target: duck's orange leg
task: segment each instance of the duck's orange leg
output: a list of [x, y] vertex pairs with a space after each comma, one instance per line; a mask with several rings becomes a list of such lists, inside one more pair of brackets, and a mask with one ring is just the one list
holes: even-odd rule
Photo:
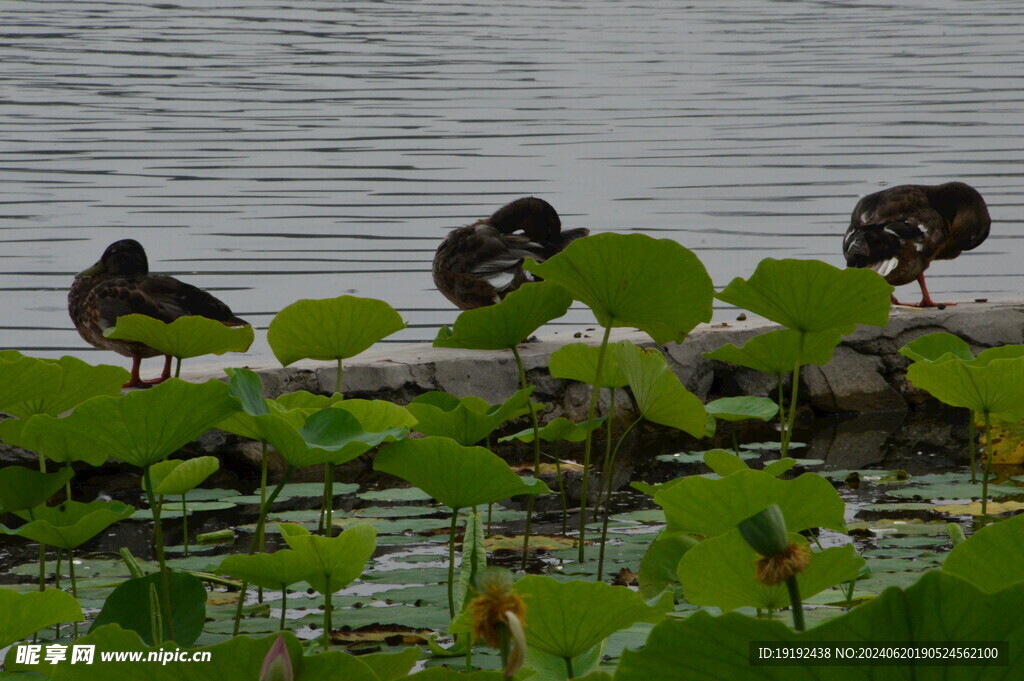
[[956, 303], [936, 303], [930, 296], [925, 283], [924, 273], [920, 273], [917, 278], [922, 294], [922, 300], [917, 304], [912, 306], [921, 308], [934, 307], [938, 307], [939, 305], [948, 306], [956, 305]]
[[166, 355], [164, 367], [160, 377], [146, 381], [147, 386], [157, 385], [167, 380], [171, 375], [172, 355]]
[[146, 382], [142, 381], [139, 375], [140, 368], [142, 357], [138, 355], [132, 355], [132, 364], [130, 380], [122, 385], [122, 388], [146, 388], [150, 387]]

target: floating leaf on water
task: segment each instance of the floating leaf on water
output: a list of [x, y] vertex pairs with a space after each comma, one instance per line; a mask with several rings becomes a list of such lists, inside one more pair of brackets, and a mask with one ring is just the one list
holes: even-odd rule
[[980, 502], [975, 501], [968, 504], [951, 504], [934, 506], [932, 509], [938, 512], [953, 515], [970, 515], [974, 516], [991, 515], [999, 515], [1019, 511], [1024, 509], [1024, 502], [1013, 501], [995, 502], [991, 502], [987, 503], [986, 512], [982, 513], [982, 506]]

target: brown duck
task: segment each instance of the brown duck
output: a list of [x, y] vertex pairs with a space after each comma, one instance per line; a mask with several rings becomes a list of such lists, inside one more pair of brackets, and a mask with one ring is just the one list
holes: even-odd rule
[[227, 305], [207, 292], [169, 276], [149, 273], [147, 256], [142, 246], [136, 240], [126, 239], [110, 244], [96, 264], [76, 275], [68, 296], [69, 313], [81, 337], [95, 347], [114, 351], [133, 360], [130, 381], [123, 387], [144, 387], [161, 382], [170, 377], [171, 357], [167, 355], [161, 377], [151, 381], [142, 381], [139, 376], [140, 360], [160, 354], [157, 350], [138, 342], [110, 339], [103, 336], [104, 329], [115, 326], [118, 317], [134, 313], [143, 314], [168, 323], [180, 317], [195, 315], [217, 320], [229, 326], [240, 326], [248, 323], [235, 316]]
[[[848, 266], [874, 269], [895, 287], [917, 280], [921, 289], [922, 299], [915, 307], [933, 307], [939, 305], [931, 299], [925, 283], [924, 272], [933, 260], [953, 259], [964, 251], [974, 249], [988, 237], [991, 221], [985, 201], [978, 191], [963, 182], [950, 182], [939, 185], [900, 185], [864, 197], [856, 204], [843, 244], [843, 250]], [[893, 295], [892, 304], [900, 304]]]
[[534, 197], [523, 197], [503, 206], [490, 217], [451, 231], [438, 248], [434, 257], [432, 271], [435, 284], [440, 292], [460, 309], [472, 309], [497, 303], [509, 293], [534, 278], [521, 266], [525, 258], [543, 261], [563, 250], [571, 241], [589, 235], [589, 230], [582, 227], [562, 232], [560, 219], [554, 208], [544, 200]]

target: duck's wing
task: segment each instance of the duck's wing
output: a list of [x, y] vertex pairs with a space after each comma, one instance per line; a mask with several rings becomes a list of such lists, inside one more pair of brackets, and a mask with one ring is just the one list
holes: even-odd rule
[[144, 314], [168, 323], [182, 316], [203, 316], [232, 326], [248, 324], [235, 315], [225, 303], [203, 290], [169, 276], [157, 275], [148, 275], [143, 277], [116, 279], [110, 280], [94, 288], [100, 324], [103, 328], [115, 325], [117, 317], [129, 314]]
[[927, 262], [923, 254], [927, 238], [926, 232], [920, 225], [907, 222], [895, 221], [882, 224], [859, 225], [849, 227], [844, 239], [843, 252], [848, 266], [871, 269], [886, 277], [893, 273], [901, 264], [901, 259], [915, 258]]
[[[892, 252], [894, 244], [913, 244], [913, 250], [928, 262], [949, 239], [949, 226], [945, 218], [931, 206], [925, 187], [917, 185], [903, 185], [867, 196], [860, 200], [854, 209], [844, 243], [844, 252], [864, 256], [866, 251], [878, 251], [878, 255], [872, 255], [872, 260], [877, 261], [885, 257], [895, 257], [886, 254]], [[857, 237], [857, 233], [871, 236]]]

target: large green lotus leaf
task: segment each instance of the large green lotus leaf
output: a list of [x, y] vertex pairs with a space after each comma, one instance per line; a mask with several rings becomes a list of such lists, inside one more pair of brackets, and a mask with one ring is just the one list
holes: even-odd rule
[[[705, 540], [685, 553], [678, 564], [677, 575], [683, 587], [686, 600], [694, 605], [718, 607], [725, 611], [747, 606], [775, 610], [789, 606], [790, 600], [786, 583], [766, 587], [755, 579], [756, 562], [760, 557], [747, 543], [737, 529]], [[852, 544], [812, 553], [812, 558], [805, 571], [797, 575], [800, 597], [805, 599], [838, 584], [856, 579], [865, 562], [857, 553]], [[790, 541], [806, 546], [806, 539], [797, 534], [789, 534]]]
[[565, 314], [572, 302], [572, 296], [558, 284], [546, 281], [527, 284], [512, 292], [497, 304], [464, 311], [457, 318], [452, 331], [443, 326], [434, 342], [435, 347], [493, 350], [510, 349], [523, 342], [541, 326]]
[[[615, 676], [616, 681], [674, 681], [685, 668], [687, 681], [720, 681], [724, 679], [755, 679], [759, 681], [860, 681], [871, 679], [890, 681], [941, 679], [945, 681], [980, 681], [984, 679], [1014, 679], [1024, 677], [1024, 656], [1017, 654], [1024, 640], [1024, 618], [1019, 617], [1020, 603], [1024, 602], [1024, 585], [1016, 585], [996, 594], [985, 594], [965, 581], [933, 569], [905, 591], [891, 586], [878, 597], [844, 614], [798, 634], [781, 622], [757, 619], [734, 613], [715, 618], [702, 611], [684, 620], [669, 619], [654, 627], [642, 651], [625, 650]], [[1009, 666], [994, 667], [897, 665], [893, 666], [815, 666], [811, 663], [785, 666], [750, 666], [750, 641], [787, 642], [810, 645], [817, 643], [875, 641], [934, 643], [944, 641], [1010, 641]]]
[[798, 360], [800, 365], [824, 365], [831, 361], [835, 348], [843, 336], [837, 329], [829, 329], [821, 332], [805, 334], [803, 352], [800, 351], [800, 332], [781, 329], [756, 336], [747, 341], [742, 348], [727, 344], [709, 353], [704, 353], [705, 357], [734, 364], [772, 375], [782, 375], [791, 373]]
[[356, 458], [361, 454], [384, 442], [394, 441], [406, 435], [408, 428], [392, 427], [379, 432], [367, 432], [353, 414], [343, 409], [330, 408], [314, 413], [307, 418], [303, 427], [297, 430], [280, 415], [272, 414], [255, 417], [266, 439], [289, 464], [296, 467], [302, 467], [324, 463], [341, 464]]
[[778, 405], [771, 398], [748, 396], [720, 398], [704, 405], [707, 413], [720, 420], [732, 422], [753, 419], [768, 421], [775, 417], [778, 412]]
[[282, 536], [299, 558], [299, 564], [305, 569], [301, 579], [307, 582], [320, 594], [331, 594], [343, 588], [361, 575], [366, 564], [376, 548], [377, 530], [368, 524], [360, 524], [348, 527], [338, 536], [331, 538], [313, 535], [301, 525], [282, 522], [279, 526]]
[[249, 325], [231, 327], [212, 319], [195, 315], [180, 317], [169, 323], [141, 314], [129, 314], [117, 318], [116, 326], [105, 330], [104, 336], [111, 339], [137, 341], [157, 350], [162, 354], [181, 359], [186, 359], [209, 354], [223, 355], [227, 352], [246, 352], [254, 340], [254, 329]]
[[252, 370], [241, 368], [226, 368], [225, 372], [229, 378], [229, 394], [237, 399], [244, 413], [256, 416], [269, 413], [269, 409], [267, 405], [268, 400], [262, 396], [262, 381], [259, 375]]
[[59, 366], [51, 362], [31, 357], [18, 355], [10, 355], [8, 359], [0, 359], [0, 411], [17, 416], [24, 415], [24, 404], [43, 400], [59, 392], [63, 372]]
[[911, 364], [907, 371], [907, 377], [915, 386], [928, 392], [941, 401], [952, 406], [965, 407], [981, 413], [1020, 412], [1024, 393], [1024, 356], [1008, 359], [989, 359], [978, 356], [983, 363], [979, 365], [952, 357], [938, 362], [919, 361]]
[[628, 381], [641, 413], [647, 420], [681, 430], [699, 438], [706, 430], [707, 414], [701, 401], [683, 386], [676, 375], [670, 370], [664, 357], [659, 350], [641, 348], [628, 342], [616, 344], [615, 351], [620, 367]]
[[559, 254], [542, 263], [527, 259], [523, 267], [544, 279], [562, 285], [576, 299], [589, 306], [602, 327], [637, 327], [649, 334], [657, 343], [682, 342], [696, 324], [711, 321], [713, 285], [705, 269], [697, 256], [674, 240], [657, 239], [641, 234], [604, 233], [575, 241]]
[[698, 543], [698, 539], [686, 534], [663, 531], [648, 547], [640, 564], [638, 573], [639, 593], [644, 599], [650, 599], [661, 593], [664, 589], [678, 580], [677, 567], [684, 554]]
[[27, 423], [24, 430], [25, 436], [42, 435], [41, 430], [50, 430], [53, 437], [62, 437], [75, 442], [82, 457], [103, 455], [141, 467], [160, 461], [223, 420], [238, 409], [238, 402], [228, 394], [228, 385], [213, 379], [201, 384], [193, 384], [172, 378], [148, 390], [131, 392], [121, 397], [99, 396], [83, 402], [68, 417], [56, 418], [46, 415], [33, 416]]
[[[181, 648], [174, 642], [167, 642], [158, 647], [149, 648], [136, 633], [112, 624], [97, 628], [74, 643], [81, 645], [94, 645], [97, 652], [92, 664], [51, 664], [43, 662], [33, 670], [50, 675], [54, 681], [106, 681], [125, 679], [144, 679], [154, 681], [251, 681], [259, 679], [264, 660], [278, 637], [284, 635], [295, 679], [315, 679], [319, 681], [382, 681], [361, 658], [345, 652], [335, 651], [304, 657], [302, 643], [290, 632], [277, 632], [260, 639], [240, 635], [218, 644], [189, 650], [190, 656], [198, 653], [209, 658], [199, 663], [189, 656], [188, 661], [175, 661], [173, 653]], [[103, 661], [98, 651], [137, 652], [142, 655], [141, 662]], [[168, 651], [168, 661], [145, 662], [150, 652]], [[31, 668], [24, 665], [12, 665], [14, 650], [7, 657], [7, 666], [24, 672]]]
[[217, 573], [231, 576], [257, 586], [273, 589], [280, 589], [304, 580], [309, 570], [304, 563], [304, 556], [291, 549], [282, 549], [272, 553], [262, 553], [251, 555], [232, 555], [225, 557], [216, 569]]
[[134, 507], [120, 502], [96, 500], [88, 503], [69, 501], [54, 507], [39, 506], [31, 511], [19, 511], [16, 515], [30, 522], [6, 533], [22, 536], [37, 542], [62, 549], [73, 549], [91, 539], [117, 521], [130, 517], [136, 511]]
[[563, 582], [544, 576], [528, 575], [515, 583], [515, 589], [527, 602], [527, 626], [525, 630], [528, 647], [565, 659], [575, 657], [589, 650], [613, 633], [639, 622], [659, 622], [672, 607], [671, 597], [662, 599], [656, 606], [650, 606], [635, 592], [626, 587], [613, 586], [603, 582], [587, 582], [578, 580]]
[[970, 582], [982, 591], [993, 593], [1024, 581], [1024, 515], [1017, 516], [985, 526], [952, 550], [943, 563], [942, 570]]
[[425, 435], [448, 437], [463, 445], [474, 445], [485, 438], [506, 421], [528, 413], [529, 398], [533, 387], [516, 392], [500, 405], [491, 406], [484, 400], [475, 396], [459, 398], [444, 392], [432, 391], [418, 396], [405, 407], [417, 421], [416, 430]]
[[409, 428], [417, 424], [416, 417], [406, 408], [385, 400], [348, 399], [334, 402], [327, 406], [346, 411], [354, 415], [365, 430], [371, 432], [380, 432], [392, 428]]
[[62, 622], [82, 621], [85, 619], [78, 601], [68, 593], [54, 589], [22, 593], [10, 589], [0, 588], [0, 613], [4, 613], [0, 620], [0, 648], [3, 648], [32, 634], [48, 626]]
[[974, 360], [974, 355], [968, 343], [960, 337], [948, 332], [936, 332], [916, 339], [908, 343], [899, 349], [899, 353], [913, 361], [935, 361], [947, 354], [951, 354], [955, 357], [965, 360]]
[[287, 306], [276, 315], [269, 325], [267, 339], [276, 358], [286, 367], [299, 359], [338, 360], [356, 356], [380, 340], [404, 328], [405, 324], [398, 313], [388, 303], [376, 299], [347, 296], [332, 299], [300, 300]]
[[778, 504], [785, 518], [788, 532], [797, 532], [817, 526], [845, 532], [844, 515], [845, 505], [828, 479], [813, 473], [806, 473], [792, 480], [781, 480], [768, 473], [756, 470], [741, 470], [719, 479], [692, 476], [657, 491], [654, 501], [664, 508], [668, 526], [672, 531], [693, 533], [710, 537], [730, 531], [743, 520], [759, 512], [772, 504]]
[[738, 471], [751, 469], [739, 456], [727, 450], [721, 449], [713, 449], [704, 452], [704, 463], [715, 473], [720, 476], [724, 477]]
[[[531, 647], [527, 645], [525, 667], [536, 673], [530, 677], [538, 681], [565, 681], [567, 677], [567, 671], [566, 660]], [[611, 681], [611, 676], [600, 677], [592, 675], [601, 663], [606, 641], [603, 641], [581, 655], [572, 658], [572, 665], [574, 672], [573, 679], [580, 681]]]
[[[596, 429], [603, 423], [606, 417], [601, 417], [577, 424], [563, 417], [557, 417], [538, 430], [540, 439], [546, 442], [581, 442], [585, 440], [588, 429]], [[531, 427], [508, 436], [500, 438], [498, 442], [505, 442], [516, 440], [527, 443], [533, 442], [534, 436], [534, 431]]]
[[182, 646], [190, 646], [200, 637], [205, 622], [207, 593], [200, 579], [191, 573], [173, 571], [166, 574], [156, 573], [127, 580], [115, 588], [106, 599], [102, 609], [91, 625], [90, 632], [108, 624], [115, 624], [138, 633], [146, 643], [153, 644], [152, 629], [153, 618], [151, 591], [161, 592], [163, 580], [166, 576], [170, 590], [171, 618], [175, 642]]
[[409, 482], [450, 508], [459, 509], [490, 503], [521, 494], [541, 494], [551, 492], [543, 482], [537, 480], [527, 485], [500, 457], [481, 447], [465, 447], [448, 438], [431, 436], [421, 439], [408, 439], [387, 445], [377, 454], [374, 466], [376, 470], [392, 474]]
[[201, 456], [186, 460], [168, 460], [156, 463], [149, 469], [155, 493], [161, 495], [182, 495], [196, 487], [212, 474], [219, 469], [219, 460], [212, 456]]
[[320, 395], [301, 390], [283, 394], [274, 399], [268, 401], [270, 408], [283, 411], [287, 410], [302, 409], [311, 413], [331, 406], [343, 400], [343, 396], [339, 392], [331, 395]]
[[438, 667], [431, 667], [409, 676], [410, 681], [508, 681], [500, 671], [484, 670], [468, 673], [456, 670], [449, 667], [440, 666]]
[[45, 473], [20, 466], [11, 465], [0, 468], [0, 513], [5, 513], [31, 509], [41, 505], [67, 483], [73, 475], [73, 470], [69, 467], [64, 467], [53, 473]]
[[[564, 346], [552, 353], [549, 359], [549, 372], [553, 378], [574, 380], [594, 386], [600, 347], [580, 343], [572, 343]], [[622, 388], [628, 385], [628, 380], [619, 367], [617, 354], [611, 350], [615, 345], [610, 345], [605, 351], [600, 388]]]
[[[122, 385], [131, 377], [124, 368], [107, 365], [94, 366], [74, 357], [65, 356], [57, 360], [37, 360], [55, 365], [61, 370], [59, 383], [55, 391], [29, 399], [18, 404], [8, 405], [3, 411], [20, 418], [27, 418], [32, 415], [44, 413], [56, 416], [71, 409], [87, 399], [100, 395], [121, 395]], [[0, 372], [4, 371], [1, 362]]]
[[42, 454], [47, 458], [58, 463], [66, 463], [83, 460], [93, 466], [103, 465], [107, 458], [105, 453], [97, 450], [84, 451], [74, 436], [62, 431], [39, 428], [25, 428], [28, 422], [38, 417], [34, 416], [27, 419], [6, 419], [0, 423], [0, 438], [8, 444]]
[[368, 666], [376, 676], [378, 681], [394, 681], [407, 676], [412, 668], [419, 660], [422, 654], [419, 648], [414, 645], [394, 653], [373, 653], [359, 656], [358, 660]]
[[797, 331], [816, 332], [834, 328], [846, 333], [852, 332], [858, 323], [882, 327], [887, 326], [890, 308], [890, 296], [894, 289], [882, 277], [872, 270], [855, 268], [841, 269], [817, 260], [774, 259], [766, 258], [760, 262], [752, 276], [747, 280], [737, 277], [716, 297], [725, 302], [747, 310]]

